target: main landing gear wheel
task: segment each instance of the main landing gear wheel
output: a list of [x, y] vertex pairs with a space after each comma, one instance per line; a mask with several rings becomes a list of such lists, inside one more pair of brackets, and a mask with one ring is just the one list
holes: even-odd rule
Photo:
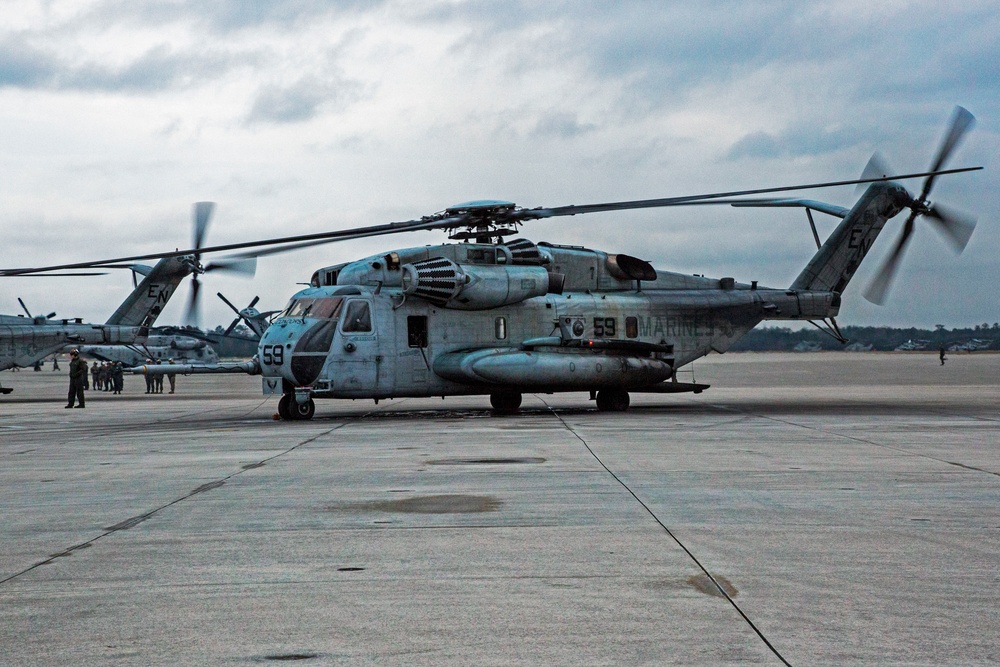
[[521, 405], [522, 397], [521, 393], [511, 392], [499, 392], [490, 394], [490, 401], [495, 415], [507, 415], [516, 413]]
[[315, 404], [312, 398], [303, 403], [299, 403], [293, 397], [289, 405], [289, 409], [292, 419], [299, 420], [308, 420], [312, 419], [315, 413]]
[[312, 419], [315, 413], [315, 404], [313, 399], [309, 399], [304, 403], [299, 403], [295, 398], [293, 394], [283, 394], [278, 403], [278, 411], [279, 417], [283, 420], [308, 420]]
[[606, 389], [598, 392], [596, 398], [596, 403], [599, 411], [622, 412], [627, 410], [630, 404], [630, 400], [628, 392], [620, 389]]

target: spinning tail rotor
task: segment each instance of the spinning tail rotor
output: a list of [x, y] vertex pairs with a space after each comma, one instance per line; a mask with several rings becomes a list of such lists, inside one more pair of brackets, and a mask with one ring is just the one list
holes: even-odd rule
[[197, 328], [199, 324], [199, 312], [201, 280], [197, 277], [202, 274], [217, 270], [243, 274], [249, 276], [254, 275], [256, 268], [256, 258], [221, 259], [206, 265], [201, 264], [201, 251], [204, 246], [204, 241], [215, 207], [215, 202], [196, 202], [193, 209], [193, 249], [191, 265], [192, 277], [190, 295], [184, 318], [184, 323]]
[[[910, 211], [896, 244], [864, 294], [865, 298], [876, 305], [884, 302], [904, 252], [913, 232], [917, 218], [925, 217], [935, 225], [958, 252], [962, 252], [970, 239], [976, 224], [975, 218], [931, 203], [928, 198], [939, 172], [975, 121], [973, 115], [962, 107], [956, 107], [949, 129], [934, 161], [918, 197], [911, 197], [907, 205]], [[862, 178], [871, 178], [876, 173], [889, 171], [877, 153], [866, 168]]]

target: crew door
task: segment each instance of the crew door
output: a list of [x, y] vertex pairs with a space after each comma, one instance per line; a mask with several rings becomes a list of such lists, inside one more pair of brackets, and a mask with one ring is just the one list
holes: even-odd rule
[[382, 355], [379, 346], [374, 310], [371, 302], [365, 299], [348, 299], [345, 304], [340, 322], [339, 340], [341, 349], [335, 358], [332, 376], [335, 393], [361, 397], [376, 397], [382, 394], [382, 380], [381, 375]]

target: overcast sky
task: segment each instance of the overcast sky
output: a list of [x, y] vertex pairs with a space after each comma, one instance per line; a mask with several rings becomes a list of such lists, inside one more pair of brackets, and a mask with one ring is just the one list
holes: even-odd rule
[[[0, 30], [0, 231], [0, 266], [5, 268], [113, 257], [190, 246], [192, 202], [208, 199], [219, 203], [207, 243], [216, 244], [413, 219], [470, 199], [504, 199], [529, 207], [639, 199], [856, 178], [876, 149], [902, 174], [928, 168], [956, 103], [967, 107], [979, 121], [948, 166], [985, 166], [985, 172], [940, 178], [931, 198], [977, 216], [980, 223], [964, 255], [956, 256], [933, 229], [920, 225], [886, 306], [869, 305], [860, 294], [901, 228], [902, 216], [889, 225], [845, 295], [841, 325], [954, 326], [1000, 321], [997, 152], [1000, 99], [1000, 5], [994, 0], [955, 3], [853, 0], [822, 2], [404, 2], [292, 0], [6, 0]], [[523, 236], [637, 255], [665, 269], [787, 287], [816, 249], [803, 210], [703, 207], [585, 216], [527, 223]], [[262, 308], [280, 308], [316, 268], [402, 247], [442, 242], [444, 234], [430, 232], [323, 246], [262, 259], [254, 280], [206, 275], [202, 323], [227, 325], [231, 317], [215, 291], [242, 305], [260, 294]], [[20, 295], [32, 310], [103, 322], [132, 287], [128, 271], [95, 278], [0, 279], [0, 312], [16, 314]], [[851, 187], [804, 193], [809, 197], [849, 207], [857, 195]], [[185, 287], [159, 321], [164, 325], [181, 321]], [[832, 231], [835, 220], [819, 215], [821, 233]]]

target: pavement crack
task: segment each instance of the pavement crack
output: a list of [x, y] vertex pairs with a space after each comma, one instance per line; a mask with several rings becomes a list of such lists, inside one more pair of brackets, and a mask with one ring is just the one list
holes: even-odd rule
[[53, 563], [56, 559], [69, 555], [74, 551], [90, 547], [99, 540], [119, 532], [131, 529], [152, 518], [159, 513], [202, 493], [221, 487], [228, 481], [240, 475], [263, 466], [267, 463], [294, 451], [365, 417], [370, 413], [360, 416], [346, 419], [341, 423], [320, 433], [308, 437], [293, 446], [253, 464], [243, 466], [238, 470], [217, 480], [200, 485], [190, 492], [147, 512], [103, 528], [103, 532], [91, 539], [58, 552], [23, 569], [0, 579], [0, 586], [20, 577], [42, 566]]
[[560, 421], [564, 428], [580, 441], [590, 454], [605, 471], [632, 496], [653, 519], [687, 555], [702, 572], [721, 597], [725, 598], [770, 651], [776, 657], [787, 667], [792, 667], [788, 662], [740, 607], [735, 601], [727, 588], [732, 587], [729, 581], [722, 578], [722, 582], [711, 573], [685, 544], [660, 520], [649, 506], [613, 471], [609, 468], [580, 434], [562, 418], [560, 414], [546, 402], [544, 398], [538, 397], [548, 408], [550, 413]]

